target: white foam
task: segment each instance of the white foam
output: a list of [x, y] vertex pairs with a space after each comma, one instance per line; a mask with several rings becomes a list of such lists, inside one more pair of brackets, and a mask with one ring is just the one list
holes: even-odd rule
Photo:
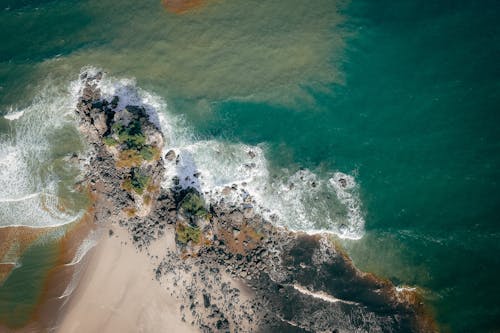
[[4, 116], [5, 119], [12, 121], [20, 119], [24, 114], [24, 111], [19, 111], [15, 112], [11, 112]]
[[102, 232], [92, 230], [89, 234], [83, 241], [79, 247], [74, 257], [71, 262], [64, 266], [74, 266], [75, 270], [69, 283], [66, 287], [64, 291], [58, 298], [60, 299], [64, 299], [63, 306], [69, 299], [69, 297], [74, 291], [78, 285], [82, 274], [84, 270], [84, 266], [78, 263], [82, 262], [89, 251], [96, 246], [99, 238], [102, 234]]
[[73, 123], [73, 110], [75, 105], [76, 97], [65, 89], [56, 86], [48, 80], [29, 106], [23, 109], [7, 115], [7, 119], [16, 121], [12, 123], [12, 131], [0, 138], [0, 227], [11, 226], [45, 227], [63, 225], [71, 222], [81, 216], [80, 212], [73, 213], [61, 211], [61, 199], [57, 196], [60, 180], [52, 168], [52, 147], [49, 139], [58, 129]]
[[412, 292], [417, 290], [417, 288], [416, 287], [404, 286], [396, 286], [396, 288], [395, 288], [398, 293], [405, 292]]
[[[166, 182], [165, 186], [172, 186], [170, 181], [174, 176], [178, 176], [180, 181], [180, 186], [184, 188], [190, 187], [194, 187], [200, 191], [210, 192], [215, 197], [217, 192], [228, 186], [235, 184], [240, 185], [244, 183], [255, 185], [261, 182], [267, 175], [267, 170], [262, 150], [258, 147], [251, 147], [240, 144], [228, 144], [212, 140], [210, 141], [199, 141], [178, 147], [167, 147], [165, 151], [173, 149], [178, 157], [178, 162], [168, 164]], [[255, 155], [253, 158], [247, 153], [251, 151]]]
[[[233, 144], [213, 140], [197, 141], [191, 136], [179, 140], [182, 144], [177, 146], [169, 145], [165, 148], [164, 154], [171, 149], [177, 154], [177, 161], [166, 162], [165, 188], [174, 186], [172, 179], [177, 177], [182, 188], [193, 187], [202, 192], [209, 201], [216, 202], [223, 200], [227, 203], [250, 205], [265, 217], [291, 229], [315, 233], [322, 232], [333, 233], [343, 238], [358, 239], [363, 235], [364, 222], [358, 197], [354, 192], [356, 187], [355, 182], [350, 189], [343, 192], [334, 190], [329, 182], [309, 170], [301, 170], [287, 177], [284, 169], [282, 178], [272, 178], [269, 173], [264, 147]], [[163, 128], [173, 127], [168, 122], [169, 116], [160, 117]], [[350, 176], [349, 181], [355, 180]]]
[[[321, 177], [309, 170], [301, 170], [290, 174], [287, 170], [283, 170], [278, 178], [271, 177], [265, 156], [265, 146], [252, 146], [212, 140], [198, 140], [182, 117], [171, 114], [167, 108], [167, 104], [159, 97], [137, 88], [134, 80], [113, 78], [105, 75], [98, 85], [104, 98], [111, 100], [114, 95], [119, 95], [119, 109], [129, 104], [144, 106], [153, 119], [157, 119], [159, 127], [163, 129], [166, 144], [163, 154], [173, 149], [178, 157], [173, 161], [166, 161], [166, 175], [162, 186], [167, 187], [175, 186], [173, 179], [177, 178], [181, 188], [193, 187], [205, 194], [206, 199], [211, 202], [217, 202], [223, 200], [227, 203], [242, 204], [252, 207], [269, 219], [293, 230], [300, 230], [312, 233], [329, 232], [344, 238], [359, 239], [363, 234], [364, 222], [358, 192], [358, 188], [352, 176], [339, 173], [327, 175]], [[337, 180], [341, 176], [347, 180], [346, 187], [339, 187]]]
[[336, 194], [339, 199], [345, 206], [347, 210], [347, 216], [350, 224], [343, 228], [341, 235], [347, 238], [356, 238], [354, 236], [364, 229], [365, 222], [361, 208], [361, 202], [359, 198], [358, 189], [354, 177], [337, 171], [329, 181], [334, 189]]
[[0, 199], [0, 203], [3, 202], [16, 202], [28, 200], [36, 197], [40, 195], [41, 194], [39, 191], [38, 193], [34, 193], [24, 196], [16, 198], [6, 198]]
[[79, 263], [91, 249], [97, 245], [98, 236], [97, 232], [93, 231], [90, 232], [90, 233], [83, 241], [80, 245], [73, 259], [70, 263], [66, 264], [66, 266], [71, 266]]
[[302, 286], [297, 284], [292, 284], [293, 288], [303, 294], [310, 296], [314, 298], [320, 299], [326, 302], [333, 303], [339, 303], [337, 302], [354, 305], [359, 305], [359, 303], [351, 301], [348, 301], [340, 299], [321, 291], [315, 292], [311, 291], [306, 288]]
[[[135, 79], [124, 78], [120, 79], [110, 77], [103, 72], [103, 77], [99, 82], [95, 82], [101, 91], [101, 96], [108, 101], [111, 102], [114, 96], [119, 96], [119, 100], [116, 109], [118, 111], [123, 110], [128, 105], [139, 105], [144, 107], [150, 121], [160, 129], [160, 122], [157, 110], [162, 107], [161, 105], [163, 102], [158, 98], [141, 89], [137, 89]], [[96, 69], [91, 67], [90, 69], [85, 68], [84, 71], [89, 70], [92, 75], [96, 75]]]

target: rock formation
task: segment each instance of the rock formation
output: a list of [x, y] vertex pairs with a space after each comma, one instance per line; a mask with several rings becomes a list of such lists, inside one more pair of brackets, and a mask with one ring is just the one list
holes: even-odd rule
[[[79, 117], [81, 131], [89, 142], [91, 153], [85, 176], [86, 182], [95, 199], [93, 205], [96, 224], [117, 223], [127, 228], [139, 251], [148, 251], [152, 243], [166, 241], [166, 237], [175, 238], [175, 246], [162, 255], [161, 262], [153, 274], [158, 281], [174, 281], [175, 290], [170, 291], [182, 302], [178, 315], [204, 332], [431, 332], [437, 329], [428, 317], [418, 294], [413, 291], [398, 291], [391, 283], [356, 269], [348, 257], [328, 235], [311, 235], [289, 231], [274, 225], [259, 214], [250, 203], [230, 204], [223, 201], [207, 203], [197, 189], [176, 187], [168, 189], [160, 187], [166, 168], [174, 167], [177, 159], [174, 150], [161, 157], [164, 144], [161, 130], [142, 105], [121, 105], [119, 95], [107, 100], [102, 97], [98, 86], [103, 74], [83, 73], [81, 77], [83, 87], [76, 111]], [[238, 193], [238, 187], [227, 189]]]

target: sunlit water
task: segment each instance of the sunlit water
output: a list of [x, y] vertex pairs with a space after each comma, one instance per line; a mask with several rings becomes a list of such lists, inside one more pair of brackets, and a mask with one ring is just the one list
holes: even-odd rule
[[[0, 24], [0, 161], [0, 225], [58, 225], [77, 219], [85, 205], [81, 195], [73, 190], [79, 167], [69, 162], [73, 152], [85, 152], [72, 117], [74, 81], [84, 65], [107, 70], [106, 88], [111, 95], [120, 86], [120, 93], [148, 103], [159, 112], [161, 124], [167, 135], [167, 146], [183, 156], [176, 173], [202, 172], [197, 185], [212, 200], [217, 200], [225, 187], [237, 184], [253, 196], [263, 212], [289, 228], [312, 231], [325, 230], [341, 235], [343, 244], [360, 268], [383, 275], [396, 283], [422, 287], [443, 328], [458, 332], [490, 332], [499, 326], [498, 286], [500, 233], [498, 225], [499, 133], [497, 127], [500, 84], [498, 25], [499, 6], [494, 2], [354, 1], [348, 3], [329, 1], [244, 1], [214, 0], [182, 16], [165, 11], [160, 1], [1, 1]], [[21, 271], [0, 289], [29, 282]], [[350, 186], [339, 186], [341, 177]]]

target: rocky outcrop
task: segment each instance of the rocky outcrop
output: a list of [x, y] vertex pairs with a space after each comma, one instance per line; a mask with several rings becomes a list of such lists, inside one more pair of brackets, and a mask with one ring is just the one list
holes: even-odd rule
[[310, 235], [292, 232], [274, 225], [259, 214], [247, 200], [238, 205], [221, 201], [208, 203], [196, 189], [175, 187], [166, 190], [160, 186], [166, 168], [176, 164], [177, 155], [171, 150], [162, 158], [163, 141], [161, 132], [142, 105], [120, 105], [119, 96], [102, 97], [98, 85], [103, 73], [90, 74], [86, 73], [81, 76], [83, 88], [76, 110], [82, 130], [93, 150], [86, 171], [86, 182], [95, 198], [93, 210], [97, 223], [118, 223], [129, 230], [131, 237], [139, 250], [149, 251], [152, 243], [175, 240], [174, 247], [162, 254], [154, 274], [158, 281], [173, 281], [175, 289], [170, 292], [182, 302], [178, 315], [204, 332], [432, 332], [436, 330], [432, 321], [428, 319], [420, 298], [414, 291], [398, 291], [391, 283], [356, 269], [345, 253], [326, 235]]
[[102, 72], [92, 76], [85, 72], [80, 79], [84, 82], [81, 96], [77, 105], [76, 112], [80, 120], [80, 129], [92, 147], [92, 151], [86, 172], [86, 180], [90, 187], [93, 194], [100, 198], [96, 202], [95, 212], [97, 221], [111, 219], [115, 221], [121, 221], [133, 218], [143, 218], [149, 215], [158, 205], [160, 193], [160, 185], [164, 171], [163, 160], [160, 155], [163, 147], [163, 137], [156, 124], [151, 120], [144, 107], [131, 105], [118, 109], [119, 97], [114, 95], [110, 102], [102, 97], [97, 85], [102, 76]]

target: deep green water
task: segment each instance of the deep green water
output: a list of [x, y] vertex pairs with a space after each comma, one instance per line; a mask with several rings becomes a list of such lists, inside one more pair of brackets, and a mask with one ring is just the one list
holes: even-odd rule
[[[221, 1], [184, 16], [175, 16], [164, 11], [158, 1], [1, 1], [0, 20], [0, 114], [29, 105], [49, 76], [53, 85], [67, 84], [83, 65], [102, 66], [116, 76], [136, 77], [139, 85], [163, 97], [173, 113], [182, 114], [200, 137], [254, 145], [264, 143], [273, 174], [283, 177], [285, 167], [291, 172], [307, 167], [321, 176], [337, 170], [356, 175], [366, 222], [366, 235], [359, 241], [343, 241], [355, 263], [361, 268], [389, 278], [397, 283], [421, 287], [442, 328], [454, 332], [498, 332], [500, 325], [500, 288], [498, 284], [500, 240], [499, 218], [500, 134], [498, 127], [500, 99], [500, 29], [497, 23], [500, 7], [497, 1], [376, 1], [354, 0], [340, 9], [341, 17], [334, 13], [334, 1], [291, 2]], [[0, 133], [8, 133], [10, 126], [0, 117]]]

